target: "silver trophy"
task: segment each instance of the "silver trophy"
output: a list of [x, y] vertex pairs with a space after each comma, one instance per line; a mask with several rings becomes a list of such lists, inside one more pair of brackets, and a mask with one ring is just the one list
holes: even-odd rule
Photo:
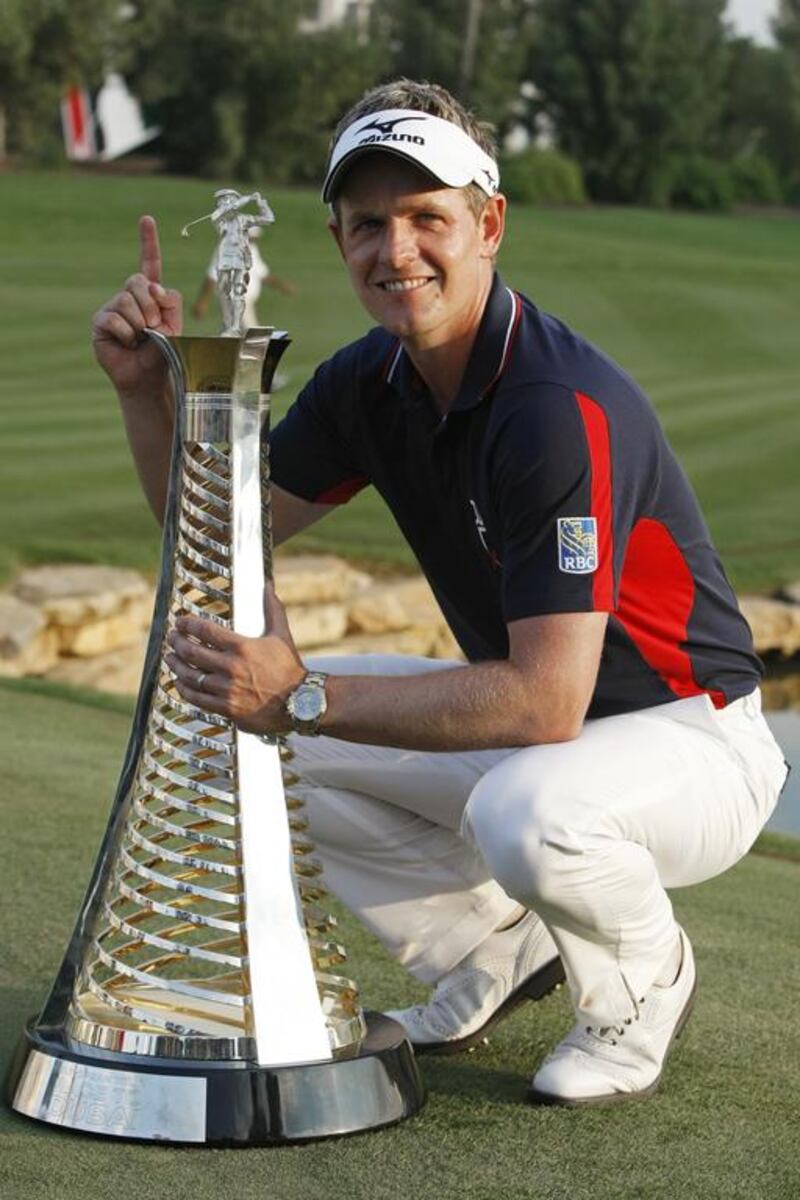
[[[147, 655], [129, 744], [103, 844], [64, 960], [42, 1014], [26, 1028], [11, 1075], [12, 1105], [19, 1113], [58, 1126], [111, 1136], [213, 1145], [261, 1145], [305, 1140], [381, 1127], [415, 1113], [425, 1096], [409, 1043], [397, 1022], [362, 1010], [356, 985], [341, 972], [346, 957], [326, 908], [322, 874], [297, 796], [290, 749], [280, 740], [255, 736], [182, 700], [165, 660], [167, 637], [179, 615], [192, 613], [253, 637], [264, 632], [263, 586], [272, 576], [268, 462], [269, 386], [289, 339], [285, 332], [241, 326], [246, 285], [249, 226], [274, 219], [264, 199], [223, 190], [211, 215], [220, 234], [219, 283], [225, 327], [220, 338], [169, 337], [150, 332], [169, 363], [178, 406], [158, 588]], [[258, 215], [242, 212], [252, 200]]]

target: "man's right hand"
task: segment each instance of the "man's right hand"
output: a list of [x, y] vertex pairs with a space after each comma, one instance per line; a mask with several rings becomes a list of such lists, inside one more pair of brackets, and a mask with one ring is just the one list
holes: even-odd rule
[[92, 321], [92, 343], [96, 358], [108, 375], [121, 398], [163, 398], [167, 377], [166, 362], [158, 347], [143, 335], [148, 327], [169, 336], [179, 335], [182, 327], [182, 298], [178, 291], [161, 286], [161, 257], [156, 220], [149, 216], [142, 216], [139, 222], [140, 250], [140, 271], [129, 278], [122, 289], [95, 314]]

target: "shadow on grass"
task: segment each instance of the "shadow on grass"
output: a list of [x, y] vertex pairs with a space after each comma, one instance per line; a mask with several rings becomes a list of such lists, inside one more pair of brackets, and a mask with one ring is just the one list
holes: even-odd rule
[[466, 1054], [460, 1057], [440, 1058], [429, 1055], [419, 1057], [419, 1066], [431, 1095], [459, 1096], [464, 1099], [487, 1103], [516, 1106], [525, 1101], [528, 1081], [528, 1076], [520, 1072], [480, 1063], [475, 1057], [480, 1054], [480, 1048], [473, 1053]]

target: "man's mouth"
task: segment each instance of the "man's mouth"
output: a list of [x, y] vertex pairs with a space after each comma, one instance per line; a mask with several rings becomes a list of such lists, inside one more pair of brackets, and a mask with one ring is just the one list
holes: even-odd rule
[[396, 293], [407, 292], [420, 289], [432, 280], [428, 277], [416, 277], [408, 278], [379, 281], [376, 285], [383, 290], [390, 293]]

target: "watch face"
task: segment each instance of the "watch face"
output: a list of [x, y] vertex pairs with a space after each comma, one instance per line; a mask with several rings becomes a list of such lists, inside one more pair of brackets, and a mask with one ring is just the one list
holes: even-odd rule
[[308, 688], [301, 687], [294, 695], [292, 706], [295, 718], [301, 721], [310, 721], [319, 717], [323, 710], [324, 693], [318, 687]]

